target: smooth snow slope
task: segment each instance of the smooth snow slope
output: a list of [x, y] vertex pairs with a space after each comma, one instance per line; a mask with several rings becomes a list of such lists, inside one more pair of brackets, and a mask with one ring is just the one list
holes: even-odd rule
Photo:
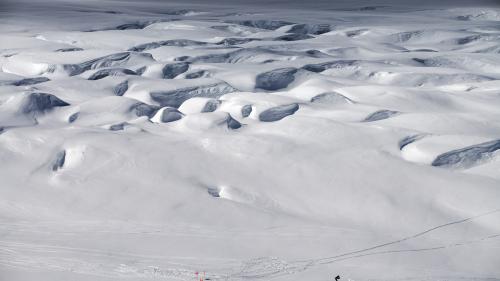
[[351, 1], [282, 4], [278, 1], [265, 6], [240, 2], [225, 3], [189, 2], [80, 1], [10, 2], [0, 10], [0, 280], [196, 280], [196, 271], [213, 280], [332, 280], [337, 274], [344, 280], [500, 280], [500, 10], [492, 0], [465, 6], [423, 3]]

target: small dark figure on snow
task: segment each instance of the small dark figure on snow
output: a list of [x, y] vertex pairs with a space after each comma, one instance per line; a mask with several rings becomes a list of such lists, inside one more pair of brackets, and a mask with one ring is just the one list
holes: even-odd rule
[[340, 280], [340, 276], [338, 274], [335, 278], [335, 281], [336, 281]]

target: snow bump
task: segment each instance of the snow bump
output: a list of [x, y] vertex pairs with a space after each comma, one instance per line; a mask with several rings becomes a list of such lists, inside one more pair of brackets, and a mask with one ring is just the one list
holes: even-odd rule
[[255, 88], [270, 91], [274, 91], [282, 89], [287, 87], [291, 83], [295, 80], [295, 75], [299, 69], [293, 68], [281, 68], [259, 74], [256, 78], [256, 83]]
[[455, 168], [469, 168], [473, 166], [477, 165], [488, 159], [492, 157], [496, 151], [500, 149], [500, 140], [494, 140], [487, 142], [478, 144], [455, 150], [450, 151], [440, 155], [432, 162], [432, 166], [440, 167]]
[[288, 116], [293, 114], [299, 109], [299, 105], [297, 103], [293, 103], [295, 104], [282, 105], [270, 108], [264, 111], [259, 114], [259, 120], [263, 122], [273, 122], [278, 121]]

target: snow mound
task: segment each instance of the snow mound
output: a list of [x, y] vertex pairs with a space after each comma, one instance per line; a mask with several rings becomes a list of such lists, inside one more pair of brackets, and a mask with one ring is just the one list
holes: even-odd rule
[[291, 104], [287, 105], [283, 105], [270, 108], [264, 111], [259, 114], [259, 120], [263, 122], [273, 122], [278, 121], [290, 115], [292, 115], [299, 109], [299, 105], [297, 104]]
[[180, 111], [174, 108], [168, 107], [164, 107], [157, 111], [157, 113], [151, 119], [151, 121], [158, 123], [167, 123], [179, 120], [180, 119], [184, 116]]
[[9, 281], [96, 280], [329, 280], [338, 275], [344, 280], [492, 281], [500, 275], [498, 248], [500, 181], [500, 36], [498, 7], [485, 4], [489, 0], [419, 1], [402, 0], [316, 1], [257, 0], [249, 1], [142, 1], [6, 0], [0, 4], [0, 279]]
[[469, 168], [480, 163], [493, 156], [496, 151], [500, 149], [500, 140], [495, 140], [487, 142], [447, 152], [438, 156], [432, 163], [433, 166], [445, 167], [462, 168]]

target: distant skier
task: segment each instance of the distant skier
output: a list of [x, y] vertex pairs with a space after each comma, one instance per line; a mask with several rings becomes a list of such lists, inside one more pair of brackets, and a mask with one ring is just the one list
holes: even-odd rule
[[335, 281], [336, 281], [340, 280], [340, 276], [338, 274], [335, 278]]

